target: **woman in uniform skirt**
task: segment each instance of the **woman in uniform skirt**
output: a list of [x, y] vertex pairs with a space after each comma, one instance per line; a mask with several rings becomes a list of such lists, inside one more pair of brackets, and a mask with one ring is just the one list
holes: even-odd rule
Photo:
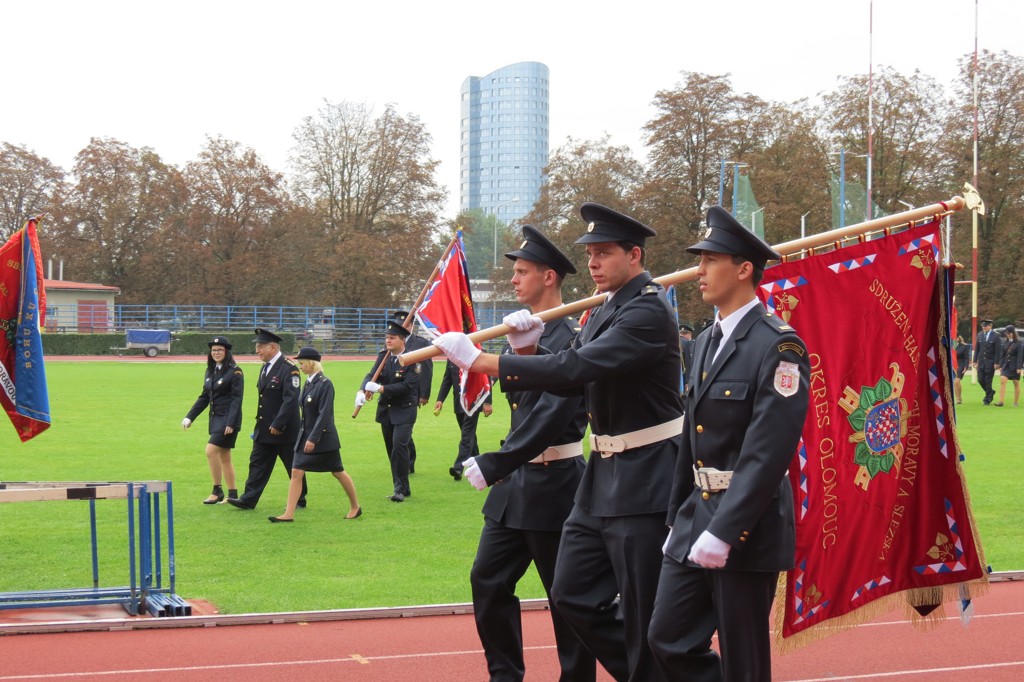
[[215, 504], [223, 502], [225, 495], [222, 485], [222, 477], [228, 486], [228, 497], [237, 497], [235, 473], [231, 458], [231, 451], [235, 445], [238, 432], [241, 426], [244, 379], [242, 371], [234, 361], [231, 351], [232, 346], [226, 337], [218, 336], [208, 342], [209, 350], [203, 390], [182, 422], [183, 429], [188, 429], [195, 418], [209, 406], [209, 440], [205, 449], [213, 482], [212, 492], [202, 503]]
[[358, 502], [354, 483], [343, 467], [340, 455], [340, 441], [334, 420], [334, 386], [323, 373], [320, 354], [315, 348], [307, 346], [302, 348], [294, 359], [298, 362], [300, 369], [307, 377], [300, 399], [302, 414], [302, 427], [296, 442], [286, 509], [282, 515], [267, 517], [271, 523], [292, 522], [299, 497], [305, 472], [330, 472], [339, 481], [348, 497], [350, 507], [345, 519], [354, 519], [362, 516], [362, 510]]

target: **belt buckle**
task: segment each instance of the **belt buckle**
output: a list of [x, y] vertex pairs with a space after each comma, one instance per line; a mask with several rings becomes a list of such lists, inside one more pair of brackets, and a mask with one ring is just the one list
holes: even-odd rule
[[626, 448], [626, 443], [622, 438], [615, 436], [603, 436], [591, 434], [591, 449], [599, 452], [602, 458], [608, 458], [617, 453], [623, 452]]

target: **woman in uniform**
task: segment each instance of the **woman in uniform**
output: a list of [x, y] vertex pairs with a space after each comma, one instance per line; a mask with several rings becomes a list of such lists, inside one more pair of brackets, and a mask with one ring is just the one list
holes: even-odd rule
[[330, 472], [339, 481], [348, 497], [350, 507], [345, 519], [354, 519], [362, 516], [362, 510], [358, 502], [354, 483], [343, 467], [340, 455], [340, 441], [334, 420], [334, 386], [323, 373], [320, 354], [314, 347], [302, 347], [295, 358], [307, 379], [301, 395], [302, 427], [296, 442], [286, 509], [282, 515], [267, 517], [271, 523], [292, 522], [296, 506], [301, 493], [302, 482], [305, 472]]
[[212, 492], [202, 503], [215, 504], [223, 502], [225, 495], [222, 485], [222, 476], [228, 486], [228, 497], [237, 497], [235, 473], [231, 458], [231, 451], [234, 447], [241, 424], [244, 381], [242, 370], [234, 361], [231, 351], [232, 346], [226, 337], [217, 336], [208, 343], [209, 350], [203, 390], [182, 422], [183, 429], [188, 429], [196, 417], [209, 407], [209, 440], [205, 449], [213, 482]]

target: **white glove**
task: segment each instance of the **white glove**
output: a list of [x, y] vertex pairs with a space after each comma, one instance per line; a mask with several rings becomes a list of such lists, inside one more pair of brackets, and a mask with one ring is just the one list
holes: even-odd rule
[[186, 418], [185, 417], [182, 421], [181, 425], [183, 430], [187, 430], [190, 426], [192, 422], [190, 419]]
[[440, 348], [451, 361], [461, 369], [468, 371], [482, 351], [474, 346], [466, 334], [455, 332], [449, 332], [441, 335], [432, 342], [434, 346]]
[[378, 382], [370, 381], [365, 384], [364, 390], [369, 392], [374, 393], [378, 392], [381, 386]]
[[462, 462], [463, 468], [463, 475], [477, 490], [484, 491], [487, 487], [487, 483], [476, 462], [474, 457], [470, 457]]
[[687, 559], [705, 568], [720, 568], [725, 566], [731, 546], [705, 530], [701, 534], [691, 549]]
[[539, 317], [532, 316], [529, 310], [523, 309], [510, 314], [503, 318], [503, 323], [513, 328], [507, 335], [508, 340], [513, 349], [530, 348], [537, 345], [544, 330], [545, 326]]
[[366, 403], [366, 399], [365, 394], [362, 390], [356, 392], [355, 405], [357, 407], [362, 407]]
[[669, 527], [669, 531], [663, 544], [661, 550], [662, 548], [663, 556], [667, 552], [667, 548], [670, 542], [672, 534], [672, 527]]

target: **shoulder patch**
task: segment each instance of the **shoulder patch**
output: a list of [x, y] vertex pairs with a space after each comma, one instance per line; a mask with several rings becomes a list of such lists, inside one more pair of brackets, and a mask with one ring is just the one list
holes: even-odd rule
[[239, 376], [241, 376], [243, 373], [241, 369], [236, 368], [234, 371], [234, 375]]
[[766, 312], [764, 316], [761, 319], [771, 328], [780, 334], [788, 334], [793, 333], [796, 331], [783, 320], [779, 317], [770, 312]]
[[790, 352], [795, 352], [798, 356], [803, 357], [805, 353], [805, 348], [794, 342], [785, 342], [778, 345], [778, 349], [779, 353]]
[[650, 284], [645, 286], [641, 289], [641, 295], [645, 295], [658, 294], [661, 289], [660, 286], [654, 284]]

